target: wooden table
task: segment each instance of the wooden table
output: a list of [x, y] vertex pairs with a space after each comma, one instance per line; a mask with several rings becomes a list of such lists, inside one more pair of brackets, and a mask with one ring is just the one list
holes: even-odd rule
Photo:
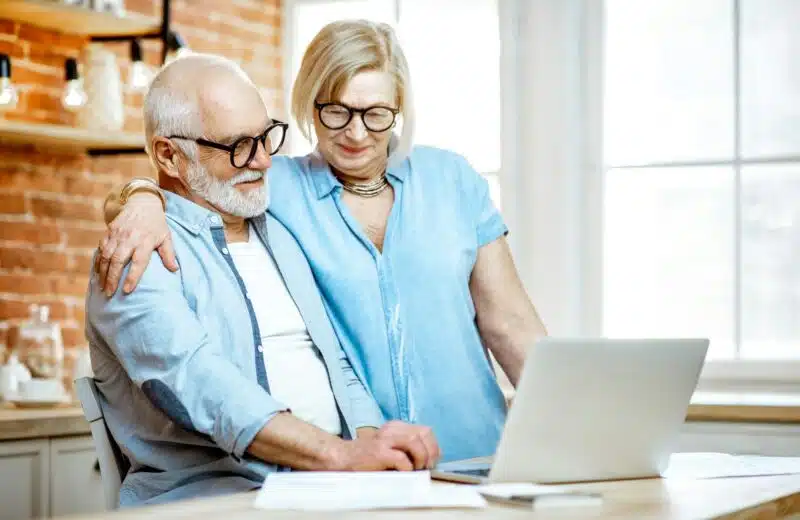
[[90, 428], [80, 407], [71, 406], [37, 409], [19, 409], [8, 403], [0, 403], [0, 441], [9, 440], [16, 440], [77, 435], [84, 435], [90, 433]]
[[652, 479], [586, 484], [577, 487], [603, 493], [603, 505], [588, 505], [570, 508], [562, 507], [532, 511], [510, 506], [492, 505], [485, 509], [471, 510], [435, 510], [368, 511], [336, 513], [255, 510], [252, 505], [255, 498], [255, 492], [212, 498], [207, 498], [73, 518], [119, 520], [132, 519], [169, 519], [221, 518], [227, 520], [278, 520], [282, 519], [309, 520], [320, 518], [349, 519], [353, 518], [446, 520], [468, 518], [515, 519], [519, 518], [542, 519], [589, 519], [610, 518], [622, 520], [701, 519], [749, 519], [770, 520], [800, 513], [800, 475], [699, 480], [694, 481]]

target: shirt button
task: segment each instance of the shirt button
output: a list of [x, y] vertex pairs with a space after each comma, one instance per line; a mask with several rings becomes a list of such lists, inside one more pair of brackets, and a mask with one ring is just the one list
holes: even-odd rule
[[228, 250], [227, 248], [223, 248], [222, 251], [223, 254], [226, 255], [230, 252]]
[[263, 347], [262, 345], [258, 345], [257, 348], [258, 352], [263, 353]]

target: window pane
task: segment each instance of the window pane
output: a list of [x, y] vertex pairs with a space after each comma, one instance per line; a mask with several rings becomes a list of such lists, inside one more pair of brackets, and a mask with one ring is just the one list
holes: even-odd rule
[[746, 358], [800, 358], [800, 205], [800, 164], [749, 167], [742, 170], [742, 342], [741, 355]]
[[729, 358], [733, 356], [733, 277], [734, 273], [733, 224], [733, 174], [730, 168], [615, 169], [607, 173], [604, 220], [604, 334], [613, 337], [711, 337], [710, 358]]
[[484, 174], [489, 186], [489, 191], [490, 197], [494, 205], [498, 210], [502, 212], [502, 200], [501, 187], [498, 173], [494, 172]]
[[[294, 2], [291, 7], [293, 18], [293, 22], [291, 30], [291, 57], [292, 85], [299, 69], [304, 53], [308, 45], [316, 34], [326, 25], [331, 22], [342, 19], [361, 18], [390, 23], [394, 20], [393, 3], [389, 0], [331, 0], [327, 1], [307, 2], [300, 1]], [[287, 148], [292, 155], [305, 155], [313, 149], [312, 144], [305, 140], [299, 131], [296, 124], [290, 124], [290, 130], [288, 138], [289, 144]], [[287, 94], [287, 101], [291, 98]]]
[[733, 154], [733, 25], [732, 0], [607, 0], [605, 105], [606, 147], [606, 162], [609, 166], [695, 160], [730, 159]]
[[800, 29], [800, 3], [796, 0], [743, 0], [742, 5], [741, 77], [742, 113], [742, 149], [744, 157], [760, 157], [772, 155], [800, 155], [800, 87]]
[[416, 142], [450, 149], [464, 155], [477, 170], [484, 172], [499, 170], [501, 165], [500, 118], [500, 44], [497, 0], [400, 0], [400, 38], [410, 66], [416, 107]]

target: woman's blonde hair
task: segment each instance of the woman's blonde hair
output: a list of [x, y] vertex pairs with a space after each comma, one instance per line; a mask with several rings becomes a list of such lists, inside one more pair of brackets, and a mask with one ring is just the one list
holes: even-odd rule
[[343, 20], [330, 23], [321, 29], [311, 42], [305, 52], [293, 88], [291, 108], [302, 135], [311, 142], [316, 101], [325, 102], [339, 99], [346, 86], [355, 75], [368, 71], [385, 71], [392, 75], [395, 87], [397, 107], [402, 115], [402, 132], [389, 158], [390, 163], [400, 162], [406, 158], [411, 149], [414, 127], [414, 114], [410, 74], [407, 62], [394, 31], [389, 25], [365, 20]]

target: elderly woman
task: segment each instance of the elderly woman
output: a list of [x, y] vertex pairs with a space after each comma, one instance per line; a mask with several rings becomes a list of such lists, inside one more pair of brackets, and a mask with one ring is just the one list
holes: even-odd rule
[[[527, 348], [546, 332], [517, 274], [505, 236], [508, 228], [490, 200], [487, 182], [459, 154], [430, 147], [412, 146], [414, 114], [408, 65], [391, 27], [366, 21], [338, 21], [323, 28], [308, 46], [294, 85], [291, 111], [306, 138], [316, 137], [317, 150], [306, 157], [274, 156], [269, 175], [271, 196], [268, 210], [292, 232], [308, 257], [337, 333], [358, 376], [372, 392], [386, 418], [432, 426], [441, 447], [443, 461], [492, 455], [499, 440], [507, 407], [486, 351], [487, 347], [515, 386], [519, 377]], [[134, 263], [122, 289], [131, 292], [153, 249], [158, 249], [166, 265], [176, 268], [163, 213], [155, 196], [143, 191], [122, 207], [110, 207], [111, 216], [121, 210], [101, 244], [98, 268], [110, 293], [117, 289], [123, 265], [133, 256]]]

